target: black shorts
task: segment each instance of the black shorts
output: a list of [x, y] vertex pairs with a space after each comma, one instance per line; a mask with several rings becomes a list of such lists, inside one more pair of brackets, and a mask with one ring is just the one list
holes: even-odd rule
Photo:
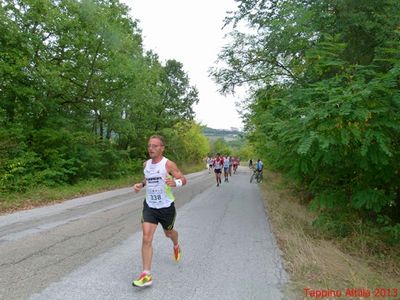
[[176, 214], [176, 210], [173, 202], [169, 207], [165, 208], [162, 208], [158, 209], [149, 207], [145, 199], [143, 205], [142, 219], [142, 223], [145, 222], [156, 224], [160, 223], [162, 226], [164, 230], [173, 230]]
[[221, 170], [222, 169], [214, 169], [214, 171], [216, 174], [221, 173], [222, 173]]

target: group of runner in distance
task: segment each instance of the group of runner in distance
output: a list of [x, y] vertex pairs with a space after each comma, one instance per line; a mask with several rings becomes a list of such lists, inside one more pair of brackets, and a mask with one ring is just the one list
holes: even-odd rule
[[206, 157], [206, 163], [210, 174], [211, 173], [213, 169], [214, 171], [217, 183], [217, 187], [222, 183], [221, 178], [222, 170], [224, 174], [224, 182], [229, 182], [229, 178], [232, 174], [232, 168], [235, 174], [240, 163], [240, 158], [238, 157], [222, 156], [218, 152], [215, 157], [211, 158], [212, 157]]

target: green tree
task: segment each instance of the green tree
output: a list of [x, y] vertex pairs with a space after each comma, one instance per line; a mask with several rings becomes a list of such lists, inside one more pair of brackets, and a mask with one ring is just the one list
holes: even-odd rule
[[179, 122], [192, 120], [194, 115], [192, 107], [198, 100], [197, 90], [189, 84], [189, 77], [184, 73], [182, 64], [174, 60], [168, 60], [165, 66], [160, 63], [157, 55], [151, 52], [143, 53], [141, 34], [136, 22], [129, 17], [127, 7], [116, 0], [63, 0], [59, 1], [45, 0], [5, 0], [0, 3], [0, 111], [0, 153], [4, 154], [0, 160], [0, 191], [21, 190], [40, 184], [52, 185], [76, 182], [80, 180], [95, 177], [112, 178], [131, 172], [146, 155], [146, 138], [155, 131], [173, 130]]
[[293, 176], [315, 195], [311, 206], [321, 211], [319, 224], [335, 229], [340, 234], [348, 234], [352, 226], [344, 226], [343, 220], [362, 220], [380, 228], [381, 237], [391, 241], [400, 241], [400, 187], [397, 179], [399, 171], [399, 89], [399, 46], [400, 2], [391, 0], [362, 2], [353, 0], [331, 1], [307, 1], [282, 0], [278, 1], [239, 1], [238, 10], [227, 18], [227, 22], [235, 25], [244, 20], [257, 32], [253, 34], [233, 33], [234, 42], [223, 49], [220, 56], [227, 66], [211, 71], [223, 92], [233, 91], [235, 87], [245, 83], [252, 87], [253, 92], [247, 105], [246, 128], [249, 140], [259, 154], [265, 153], [268, 163]]
[[198, 102], [198, 92], [196, 88], [189, 85], [189, 76], [184, 72], [182, 63], [175, 60], [168, 60], [163, 68], [160, 79], [161, 83], [161, 89], [160, 100], [157, 104], [155, 111], [157, 118], [155, 125], [156, 132], [160, 127], [169, 127], [179, 121], [184, 120], [191, 121], [194, 117], [194, 112], [192, 106]]
[[231, 149], [228, 144], [225, 140], [224, 138], [218, 138], [218, 139], [214, 141], [212, 148], [214, 155], [217, 153], [220, 153], [220, 155], [231, 155], [232, 150]]
[[193, 121], [183, 121], [176, 124], [172, 129], [164, 129], [162, 133], [167, 139], [167, 148], [168, 150], [166, 154], [170, 156], [174, 160], [189, 164], [194, 164], [202, 162], [202, 160], [210, 151], [210, 145], [208, 139], [202, 134], [202, 126]]

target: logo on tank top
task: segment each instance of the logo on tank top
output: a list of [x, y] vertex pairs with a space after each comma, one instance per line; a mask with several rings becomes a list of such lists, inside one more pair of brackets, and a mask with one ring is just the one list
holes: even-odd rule
[[163, 178], [161, 177], [151, 177], [149, 178], [145, 178], [150, 182], [148, 183], [155, 182], [157, 181], [157, 182]]

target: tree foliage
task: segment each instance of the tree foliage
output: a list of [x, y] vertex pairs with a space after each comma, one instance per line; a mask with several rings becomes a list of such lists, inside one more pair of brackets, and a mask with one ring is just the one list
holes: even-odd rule
[[[143, 50], [141, 32], [136, 20], [130, 19], [127, 7], [116, 0], [39, 0], [5, 0], [0, 2], [0, 124], [0, 190], [4, 192], [25, 190], [31, 186], [42, 184], [50, 185], [70, 183], [95, 177], [112, 178], [132, 172], [140, 168], [146, 155], [146, 140], [149, 135], [170, 129], [174, 132], [177, 122], [192, 122], [194, 115], [192, 107], [199, 100], [196, 88], [191, 86], [182, 64], [175, 60], [169, 60], [164, 64], [160, 62], [157, 55]], [[182, 139], [171, 148], [185, 146], [186, 141]]]
[[[245, 20], [256, 32], [245, 34], [233, 31], [233, 43], [224, 48], [219, 56], [228, 66], [211, 71], [223, 92], [233, 91], [236, 86], [246, 83], [252, 87], [253, 92], [245, 117], [248, 136], [256, 151], [267, 159], [270, 164], [292, 176], [314, 195], [310, 206], [320, 211], [319, 225], [341, 224], [345, 220], [361, 220], [377, 227], [381, 236], [392, 242], [400, 242], [400, 186], [399, 182], [400, 163], [400, 48], [400, 3], [394, 0], [372, 1], [340, 0], [336, 1], [314, 0], [297, 1], [293, 0], [261, 1], [239, 1], [239, 9], [227, 18], [228, 23], [236, 24]], [[337, 225], [337, 229], [346, 233], [342, 226]]]

